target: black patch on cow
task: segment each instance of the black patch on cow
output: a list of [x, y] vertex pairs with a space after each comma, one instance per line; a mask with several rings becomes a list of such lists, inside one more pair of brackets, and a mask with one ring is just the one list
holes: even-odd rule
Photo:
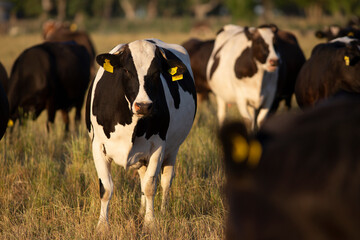
[[103, 127], [105, 135], [110, 139], [110, 133], [115, 131], [115, 125], [120, 124], [124, 126], [131, 124], [133, 114], [126, 99], [127, 97], [131, 107], [139, 91], [139, 83], [137, 74], [128, 45], [125, 45], [124, 50], [118, 55], [120, 66], [114, 68], [112, 73], [104, 71], [103, 75], [96, 85], [93, 102], [93, 115], [97, 117], [97, 122]]
[[[160, 78], [160, 73], [165, 79], [169, 90], [174, 100], [174, 107], [178, 110], [181, 100], [179, 91], [179, 87], [183, 89], [183, 91], [188, 92], [192, 95], [196, 106], [196, 92], [192, 77], [189, 72], [179, 58], [176, 57], [173, 53], [166, 49], [162, 49], [166, 56], [167, 60], [164, 59], [160, 53], [159, 49], [157, 51], [145, 77], [145, 83], [144, 88], [149, 97], [153, 102], [152, 115], [141, 118], [136, 125], [132, 140], [134, 142], [135, 137], [139, 137], [145, 134], [145, 138], [148, 139], [153, 135], [158, 134], [162, 140], [166, 140], [166, 136], [170, 120], [170, 114], [168, 109], [163, 85]], [[183, 80], [172, 81], [172, 75], [167, 71], [172, 67], [172, 64], [178, 64], [179, 68], [183, 75]]]
[[195, 85], [194, 86], [194, 81], [186, 67], [178, 57], [170, 51], [165, 49], [162, 49], [165, 53], [167, 60], [168, 58], [167, 62], [175, 62], [182, 63], [183, 67], [185, 68], [183, 74], [183, 79], [181, 80], [176, 81], [172, 81], [172, 77], [168, 72], [170, 66], [163, 65], [163, 70], [162, 72], [172, 96], [173, 96], [176, 109], [177, 108], [179, 108], [180, 101], [180, 97], [178, 89], [179, 87], [180, 86], [184, 92], [188, 92], [193, 98], [196, 106], [197, 101]]
[[218, 66], [220, 61], [220, 57], [218, 55], [220, 51], [221, 51], [223, 46], [221, 46], [214, 55], [213, 59], [214, 57], [214, 61], [212, 67], [211, 65], [210, 74], [210, 79], [211, 79], [213, 74], [216, 70]]
[[148, 40], [150, 39], [146, 40], [147, 41], [151, 43], [156, 44], [156, 42], [152, 40]]
[[99, 179], [99, 187], [100, 197], [102, 200], [104, 193], [105, 195], [105, 189], [100, 178]]
[[248, 46], [237, 59], [236, 58], [234, 69], [236, 77], [239, 79], [247, 77], [252, 77], [257, 71], [257, 67], [253, 57], [252, 50]]
[[261, 63], [263, 64], [265, 63], [270, 51], [269, 50], [269, 46], [264, 40], [261, 36], [260, 33], [259, 35], [253, 38], [253, 41], [251, 49], [254, 57]]

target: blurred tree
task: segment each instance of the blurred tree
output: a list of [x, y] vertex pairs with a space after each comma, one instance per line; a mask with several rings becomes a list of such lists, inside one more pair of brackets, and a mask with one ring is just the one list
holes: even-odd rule
[[212, 0], [208, 1], [200, 0], [193, 0], [191, 1], [192, 5], [192, 7], [196, 19], [201, 20], [205, 18], [207, 14], [208, 13], [218, 6], [221, 1], [219, 0]]
[[58, 15], [57, 13], [57, 18], [59, 21], [63, 21], [66, 19], [67, 13], [66, 15], [67, 11], [66, 12], [67, 8], [67, 1], [65, 0], [57, 0], [57, 9]]
[[253, 0], [240, 0], [242, 1], [236, 0], [225, 0], [225, 3], [229, 10], [232, 16], [232, 17], [237, 18], [248, 19], [252, 19], [255, 17], [254, 8], [256, 4], [257, 3]]

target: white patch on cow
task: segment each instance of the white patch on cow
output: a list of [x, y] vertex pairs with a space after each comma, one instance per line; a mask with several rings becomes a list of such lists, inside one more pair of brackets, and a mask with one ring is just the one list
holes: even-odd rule
[[[152, 103], [151, 99], [150, 99], [145, 90], [144, 86], [145, 81], [144, 77], [146, 76], [151, 63], [155, 56], [155, 49], [156, 49], [155, 45], [147, 41], [141, 40], [129, 43], [129, 48], [131, 52], [133, 59], [134, 64], [137, 72], [139, 84], [139, 91], [137, 96], [133, 104], [138, 103]], [[132, 106], [132, 108], [134, 112], [136, 107]]]
[[333, 36], [337, 36], [338, 35], [340, 31], [340, 27], [338, 26], [332, 25], [334, 26], [330, 26], [329, 29], [331, 33]]
[[[226, 111], [226, 103], [237, 103], [238, 109], [242, 117], [248, 120], [254, 129], [256, 124], [261, 122], [266, 115], [270, 108], [275, 96], [278, 76], [278, 68], [270, 68], [269, 59], [279, 60], [273, 45], [273, 41], [274, 33], [268, 28], [262, 29], [258, 29], [264, 40], [269, 46], [269, 54], [265, 64], [255, 61], [258, 69], [256, 73], [251, 77], [247, 77], [240, 80], [235, 75], [234, 67], [236, 60], [247, 47], [251, 47], [251, 43], [243, 32], [243, 28], [232, 25], [229, 27], [224, 27], [225, 31], [221, 32], [216, 38], [213, 51], [210, 57], [207, 67], [207, 77], [209, 80], [209, 85], [216, 96], [218, 107], [218, 114], [219, 124], [222, 124], [225, 118]], [[210, 79], [210, 72], [214, 62], [214, 57], [220, 48], [218, 55], [220, 59], [218, 66]], [[261, 110], [255, 123], [255, 114], [256, 110]], [[256, 30], [255, 28], [248, 28], [251, 33]], [[270, 69], [273, 72], [265, 72]], [[229, 28], [229, 33], [225, 30]]]
[[269, 48], [269, 54], [267, 58], [265, 63], [263, 64], [263, 68], [268, 71], [274, 71], [278, 68], [271, 66], [270, 61], [271, 60], [278, 60], [279, 57], [278, 56], [274, 48], [273, 42], [274, 36], [274, 34], [270, 28], [259, 28], [258, 30], [260, 33], [265, 42], [268, 46]]
[[346, 44], [350, 43], [354, 41], [358, 41], [358, 39], [354, 38], [349, 38], [351, 37], [343, 36], [345, 37], [341, 37], [331, 40], [330, 43], [339, 42], [345, 43]]

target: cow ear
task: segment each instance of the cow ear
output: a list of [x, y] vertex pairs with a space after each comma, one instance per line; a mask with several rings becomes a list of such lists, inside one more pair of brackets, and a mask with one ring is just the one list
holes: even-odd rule
[[225, 123], [220, 130], [219, 137], [223, 147], [224, 158], [225, 164], [225, 168], [228, 174], [241, 174], [247, 171], [255, 168], [259, 163], [261, 157], [262, 151], [262, 147], [259, 141], [249, 136], [245, 125], [241, 122], [234, 122], [230, 123]]
[[270, 30], [271, 28], [272, 32], [276, 34], [278, 32], [278, 28], [277, 25], [276, 25], [272, 23], [270, 25], [269, 23]]
[[187, 68], [183, 62], [177, 59], [169, 59], [166, 55], [163, 49], [157, 47], [156, 51], [156, 55], [161, 59], [161, 64], [162, 70], [163, 72], [167, 72], [174, 76], [176, 76], [184, 74], [187, 70]]
[[248, 40], [252, 40], [253, 36], [253, 35], [250, 31], [248, 26], [247, 26], [245, 27], [244, 28], [244, 32]]
[[118, 55], [111, 54], [107, 53], [103, 54], [101, 54], [96, 57], [96, 59], [97, 63], [101, 66], [107, 71], [112, 73], [114, 68], [119, 67], [120, 67], [120, 59]]
[[324, 38], [325, 36], [324, 32], [320, 30], [319, 30], [315, 32], [315, 36], [320, 39]]
[[346, 45], [344, 60], [346, 66], [354, 65], [360, 61], [360, 51], [358, 46], [360, 45], [360, 40], [355, 40]]

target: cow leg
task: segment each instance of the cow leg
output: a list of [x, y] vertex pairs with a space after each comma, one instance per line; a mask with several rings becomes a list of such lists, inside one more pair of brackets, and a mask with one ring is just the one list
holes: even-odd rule
[[163, 165], [161, 175], [162, 198], [161, 211], [163, 215], [165, 212], [168, 200], [169, 192], [171, 185], [173, 179], [175, 175], [174, 171], [174, 167], [176, 159], [176, 156], [178, 151], [175, 151], [175, 152], [165, 159]]
[[145, 213], [146, 203], [146, 199], [145, 195], [144, 190], [142, 187], [144, 186], [144, 178], [147, 167], [144, 165], [138, 169], [138, 173], [140, 178], [141, 186], [141, 202], [139, 214], [142, 215], [146, 214]]
[[141, 188], [143, 191], [145, 195], [146, 202], [144, 223], [145, 227], [153, 228], [154, 226], [154, 219], [155, 221], [154, 212], [154, 199], [156, 190], [157, 178], [163, 158], [163, 147], [158, 147], [151, 156], [143, 179]]
[[62, 115], [64, 124], [65, 124], [65, 131], [68, 132], [69, 130], [69, 115], [67, 111], [65, 110], [61, 110]]
[[267, 108], [261, 108], [259, 111], [258, 115], [257, 116], [257, 127], [259, 127], [262, 123], [268, 114], [269, 113], [269, 109]]
[[218, 96], [216, 96], [217, 104], [217, 114], [219, 125], [219, 126], [223, 125], [224, 119], [225, 121], [226, 111], [226, 103], [223, 99]]
[[48, 117], [46, 127], [47, 125], [47, 132], [50, 133], [51, 126], [54, 124], [55, 116], [56, 112], [54, 107], [48, 107], [47, 111], [48, 113]]
[[93, 145], [93, 156], [95, 165], [99, 179], [101, 205], [100, 218], [99, 216], [98, 228], [104, 226], [108, 226], [108, 212], [109, 202], [112, 196], [113, 192], [113, 184], [110, 172], [111, 165], [111, 161], [110, 161], [104, 156], [104, 152], [103, 145], [97, 144], [94, 140]]
[[253, 129], [255, 113], [254, 110], [254, 108], [250, 106], [246, 103], [246, 100], [242, 98], [238, 98], [237, 100], [237, 104], [239, 112], [244, 122], [247, 127], [247, 129]]
[[79, 127], [81, 120], [81, 113], [82, 103], [77, 106], [76, 107], [75, 122], [76, 129], [79, 129]]

